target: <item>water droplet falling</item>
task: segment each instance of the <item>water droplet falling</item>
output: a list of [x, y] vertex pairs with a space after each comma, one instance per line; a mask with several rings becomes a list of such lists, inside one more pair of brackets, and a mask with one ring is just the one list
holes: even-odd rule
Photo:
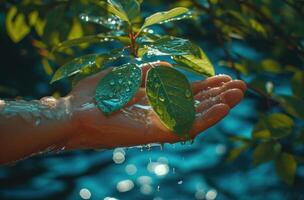
[[160, 189], [160, 185], [157, 186], [157, 190], [159, 193]]

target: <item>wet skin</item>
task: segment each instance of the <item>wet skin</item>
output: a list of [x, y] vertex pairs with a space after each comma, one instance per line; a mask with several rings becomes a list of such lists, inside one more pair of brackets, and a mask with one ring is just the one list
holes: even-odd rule
[[[120, 146], [131, 146], [152, 143], [172, 143], [184, 140], [174, 134], [161, 122], [156, 114], [150, 109], [146, 110], [144, 109], [136, 108], [136, 105], [148, 106], [145, 89], [145, 79], [143, 77], [141, 88], [133, 99], [123, 109], [112, 114], [108, 117], [105, 117], [98, 108], [74, 113], [73, 122], [76, 131], [73, 136], [66, 145], [66, 149], [91, 148], [112, 148]], [[220, 75], [205, 80], [192, 83], [192, 88], [195, 98], [199, 103], [196, 108], [197, 116], [190, 134], [192, 139], [198, 134], [215, 124], [227, 115], [230, 109], [239, 103], [243, 98], [246, 87], [243, 81], [237, 80], [232, 80], [228, 75]], [[94, 96], [96, 86], [101, 77], [105, 76], [111, 69], [100, 73], [81, 82], [77, 85], [70, 94], [72, 97], [72, 104], [75, 110], [83, 104], [89, 102], [95, 103]], [[144, 77], [150, 66], [144, 66], [143, 71]], [[162, 62], [157, 65], [170, 66], [168, 63]]]
[[[108, 73], [112, 69], [110, 68], [81, 81], [76, 85], [68, 96], [57, 100], [55, 103], [61, 104], [68, 100], [71, 106], [68, 117], [62, 116], [62, 120], [51, 119], [41, 116], [41, 123], [38, 125], [28, 122], [21, 117], [18, 113], [11, 117], [1, 114], [4, 105], [3, 101], [0, 101], [0, 159], [0, 164], [5, 164], [48, 150], [52, 147], [52, 150], [69, 149], [81, 149], [85, 148], [94, 149], [108, 149], [118, 147], [134, 146], [151, 143], [173, 143], [185, 140], [178, 137], [167, 128], [159, 119], [152, 109], [148, 107], [145, 90], [145, 77], [143, 78], [141, 87], [133, 99], [122, 109], [112, 114], [108, 117], [105, 117], [96, 105], [94, 97], [96, 87], [100, 79]], [[228, 75], [221, 75], [209, 78], [205, 80], [192, 83], [192, 88], [195, 99], [197, 103], [196, 112], [196, 118], [190, 133], [191, 138], [195, 138], [201, 132], [214, 125], [228, 114], [230, 109], [239, 103], [243, 98], [246, 86], [241, 80], [232, 80]], [[142, 68], [144, 77], [151, 66], [147, 65]], [[156, 65], [171, 67], [168, 63], [161, 62]], [[84, 105], [94, 105], [88, 109], [82, 109]]]

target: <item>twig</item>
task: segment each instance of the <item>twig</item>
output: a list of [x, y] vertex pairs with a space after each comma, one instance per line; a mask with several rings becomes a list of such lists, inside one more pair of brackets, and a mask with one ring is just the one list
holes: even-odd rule
[[276, 24], [263, 12], [253, 4], [246, 0], [234, 0], [238, 3], [245, 6], [249, 9], [253, 11], [261, 17], [274, 31], [278, 33], [278, 36], [288, 44], [290, 49], [294, 50], [298, 55], [301, 59], [304, 55], [304, 50], [299, 46], [298, 46], [296, 41], [295, 41], [287, 34]]

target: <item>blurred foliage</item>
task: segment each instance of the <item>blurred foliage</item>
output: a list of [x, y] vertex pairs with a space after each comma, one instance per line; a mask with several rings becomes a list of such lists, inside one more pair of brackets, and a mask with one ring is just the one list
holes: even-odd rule
[[[193, 41], [203, 41], [211, 48], [220, 48], [223, 56], [218, 64], [233, 71], [237, 78], [245, 80], [248, 84], [249, 90], [247, 96], [258, 101], [259, 109], [257, 113], [256, 124], [252, 131], [251, 137], [245, 138], [235, 135], [230, 138], [234, 146], [228, 154], [227, 161], [231, 162], [239, 157], [244, 152], [253, 151], [252, 156], [253, 165], [257, 166], [270, 161], [274, 162], [274, 169], [281, 178], [288, 184], [293, 184], [297, 176], [297, 166], [303, 165], [304, 159], [303, 149], [304, 141], [304, 74], [303, 70], [304, 50], [304, 28], [303, 24], [304, 12], [304, 1], [298, 0], [231, 0], [227, 1], [215, 0], [182, 0], [176, 1], [144, 0], [143, 5], [149, 7], [161, 6], [165, 9], [181, 6], [191, 9], [195, 17], [187, 21], [184, 26], [175, 26], [178, 22], [166, 25], [161, 30], [169, 34], [186, 35], [190, 32], [199, 33], [199, 37], [193, 36]], [[78, 0], [62, 1], [25, 0], [21, 1], [4, 1], [4, 7], [6, 14], [6, 29], [9, 36], [14, 42], [19, 42], [27, 36], [31, 36], [32, 44], [40, 53], [46, 73], [51, 74], [54, 68], [68, 61], [80, 52], [93, 50], [84, 44], [76, 48], [66, 48], [59, 52], [54, 53], [52, 50], [58, 43], [68, 39], [78, 38], [84, 35], [92, 35], [109, 31], [106, 26], [99, 26], [95, 23], [85, 23], [79, 18], [85, 14], [104, 16], [104, 11], [94, 6], [94, 1]], [[241, 44], [254, 50], [259, 56], [249, 56], [242, 52], [233, 49], [233, 44]], [[272, 80], [280, 80], [283, 76], [289, 87], [286, 91], [281, 91], [280, 85]]]

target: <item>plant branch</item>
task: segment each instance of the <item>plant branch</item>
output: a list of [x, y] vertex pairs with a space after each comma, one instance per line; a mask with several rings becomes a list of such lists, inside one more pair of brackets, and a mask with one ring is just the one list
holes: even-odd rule
[[279, 37], [288, 44], [288, 47], [293, 50], [298, 54], [298, 56], [302, 58], [304, 55], [304, 50], [298, 45], [296, 41], [286, 33], [276, 24], [263, 12], [253, 4], [246, 0], [234, 0], [238, 3], [245, 6], [252, 11], [259, 15], [261, 19], [262, 19], [276, 32], [277, 32]]

